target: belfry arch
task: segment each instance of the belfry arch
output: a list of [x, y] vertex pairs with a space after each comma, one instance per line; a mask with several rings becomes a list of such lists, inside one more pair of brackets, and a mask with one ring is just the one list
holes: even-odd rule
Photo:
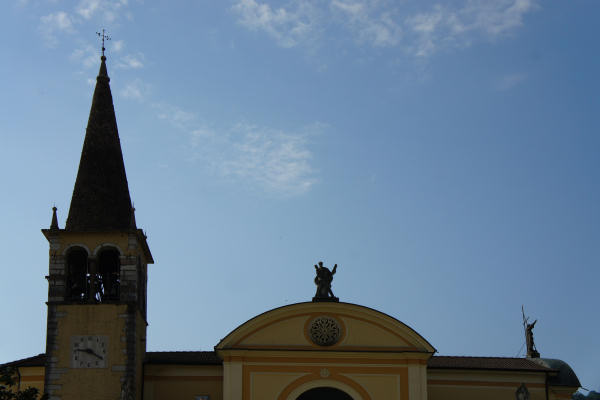
[[79, 246], [72, 246], [66, 254], [66, 273], [67, 277], [66, 288], [67, 292], [66, 295], [69, 300], [74, 301], [84, 301], [87, 299], [89, 287], [88, 282], [88, 254], [87, 250]]
[[101, 302], [102, 301], [114, 301], [119, 300], [120, 286], [120, 252], [116, 249], [111, 247], [107, 247], [100, 250], [97, 257], [97, 269], [98, 289]]

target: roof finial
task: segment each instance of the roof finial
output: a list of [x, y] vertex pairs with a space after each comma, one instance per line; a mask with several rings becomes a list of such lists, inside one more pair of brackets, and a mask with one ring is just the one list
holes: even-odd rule
[[101, 38], [102, 42], [102, 59], [105, 59], [105, 55], [104, 54], [105, 48], [104, 43], [105, 45], [105, 40], [111, 40], [111, 37], [109, 36], [105, 33], [105, 29], [103, 27], [102, 32], [103, 33], [97, 32], [95, 33]]
[[54, 206], [52, 208], [53, 213], [52, 218], [50, 229], [53, 230], [57, 230], [59, 229], [57, 217], [57, 208], [58, 207]]
[[130, 228], [131, 229], [135, 230], [137, 229], [135, 215], [135, 211], [136, 211], [134, 203], [132, 203], [131, 209]]

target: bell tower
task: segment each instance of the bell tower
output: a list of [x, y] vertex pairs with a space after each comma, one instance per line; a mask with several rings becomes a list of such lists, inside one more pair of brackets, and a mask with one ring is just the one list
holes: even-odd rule
[[41, 230], [49, 243], [48, 310], [46, 348], [45, 391], [51, 399], [141, 399], [142, 365], [146, 347], [146, 333], [147, 265], [154, 262], [143, 231], [137, 227], [129, 192], [106, 65], [106, 58], [103, 53], [94, 93], [77, 176], [73, 192], [68, 216], [64, 229], [59, 228], [56, 208], [54, 207], [50, 228]]

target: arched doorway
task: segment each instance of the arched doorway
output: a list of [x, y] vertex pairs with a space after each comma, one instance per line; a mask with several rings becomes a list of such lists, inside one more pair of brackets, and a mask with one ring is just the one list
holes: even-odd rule
[[339, 389], [331, 387], [318, 387], [306, 391], [301, 394], [296, 400], [353, 400], [351, 396]]

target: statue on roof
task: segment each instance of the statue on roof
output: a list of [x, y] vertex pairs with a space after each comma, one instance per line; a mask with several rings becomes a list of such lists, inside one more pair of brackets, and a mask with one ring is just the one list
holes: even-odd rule
[[313, 302], [325, 301], [334, 302], [339, 301], [339, 298], [335, 297], [332, 291], [331, 286], [332, 280], [337, 268], [337, 264], [336, 263], [331, 271], [326, 267], [323, 266], [323, 262], [321, 260], [318, 265], [314, 265], [316, 272], [316, 276], [314, 280], [317, 287], [315, 297], [313, 297]]
[[524, 311], [524, 307], [522, 305], [523, 324], [525, 332], [526, 345], [527, 351], [527, 358], [540, 358], [540, 353], [538, 352], [534, 342], [533, 331], [534, 326], [537, 322], [536, 319], [533, 323], [529, 323], [529, 317], [525, 317]]

